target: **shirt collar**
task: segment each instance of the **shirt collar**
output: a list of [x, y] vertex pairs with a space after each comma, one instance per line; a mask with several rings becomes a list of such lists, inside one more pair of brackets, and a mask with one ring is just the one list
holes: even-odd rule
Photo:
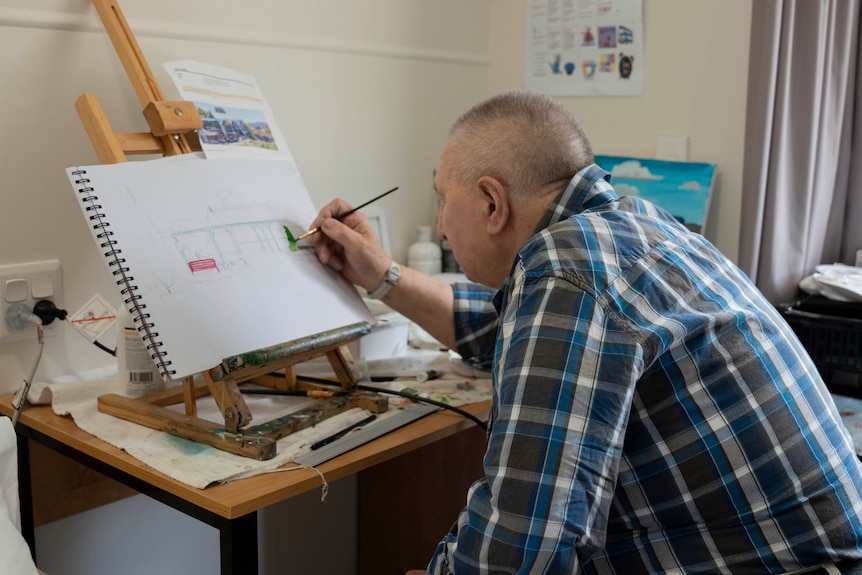
[[[618, 199], [617, 195], [610, 184], [612, 175], [595, 164], [591, 164], [575, 174], [558, 196], [550, 205], [533, 232], [539, 233], [552, 225], [584, 211]], [[511, 283], [512, 277], [511, 272], [501, 289], [492, 297], [492, 301], [499, 314], [506, 293]]]
[[560, 194], [550, 205], [533, 232], [537, 233], [554, 224], [593, 207], [618, 199], [616, 194], [610, 184], [611, 178], [610, 174], [595, 164], [591, 164], [574, 175]]

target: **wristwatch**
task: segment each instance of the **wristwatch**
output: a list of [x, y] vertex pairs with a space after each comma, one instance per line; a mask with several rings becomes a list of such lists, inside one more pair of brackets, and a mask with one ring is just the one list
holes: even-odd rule
[[399, 264], [393, 260], [392, 261], [380, 285], [375, 289], [367, 294], [368, 297], [372, 299], [382, 299], [393, 288], [398, 284], [401, 276], [401, 268]]

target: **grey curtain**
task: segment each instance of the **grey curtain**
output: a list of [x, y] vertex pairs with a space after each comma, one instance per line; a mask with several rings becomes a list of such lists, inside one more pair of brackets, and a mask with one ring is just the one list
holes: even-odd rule
[[786, 302], [798, 295], [798, 282], [821, 263], [854, 263], [856, 250], [862, 248], [862, 108], [856, 104], [860, 77], [858, 52], [859, 0], [753, 0], [739, 258], [740, 265], [772, 303]]

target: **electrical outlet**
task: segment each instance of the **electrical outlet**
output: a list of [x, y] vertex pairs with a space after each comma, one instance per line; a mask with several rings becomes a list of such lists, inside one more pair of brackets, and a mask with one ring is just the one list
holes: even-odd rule
[[656, 140], [656, 159], [675, 161], [687, 161], [688, 136], [658, 136]]
[[[62, 278], [59, 260], [47, 260], [35, 262], [0, 266], [0, 343], [31, 339], [36, 342], [36, 329], [30, 322], [22, 323], [17, 320], [16, 312], [20, 310], [31, 313], [35, 304], [42, 300], [48, 300], [54, 303], [58, 308], [62, 308]], [[51, 324], [45, 325], [43, 331], [45, 336], [51, 336], [60, 329], [61, 321], [55, 319]]]

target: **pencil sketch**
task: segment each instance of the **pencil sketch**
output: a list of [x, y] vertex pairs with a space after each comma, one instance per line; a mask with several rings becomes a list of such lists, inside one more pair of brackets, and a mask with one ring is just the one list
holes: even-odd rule
[[[102, 225], [86, 219], [115, 283], [122, 287], [123, 297], [137, 296], [166, 355], [176, 378], [210, 368], [223, 358], [358, 323], [374, 321], [354, 287], [318, 260], [312, 249], [292, 252], [284, 229], [307, 230], [318, 214], [292, 161], [247, 159], [165, 160], [69, 168], [71, 183], [80, 178], [71, 173], [86, 170], [92, 196], [76, 192], [85, 215], [90, 219], [93, 202], [104, 216]], [[117, 250], [106, 251], [103, 229], [109, 229]], [[124, 276], [114, 273], [122, 268]]]

